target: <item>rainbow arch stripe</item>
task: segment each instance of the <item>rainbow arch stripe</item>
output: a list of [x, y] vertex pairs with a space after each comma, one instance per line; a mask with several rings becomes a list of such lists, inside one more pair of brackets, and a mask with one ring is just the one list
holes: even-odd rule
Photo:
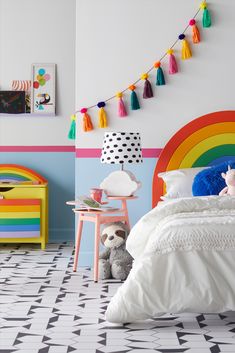
[[24, 183], [31, 182], [37, 182], [38, 184], [42, 184], [47, 182], [47, 180], [41, 176], [41, 175], [30, 169], [19, 165], [13, 164], [0, 164], [0, 183], [3, 182], [19, 183], [20, 182]]
[[160, 178], [158, 178], [158, 173], [169, 170], [184, 168], [197, 167], [201, 166], [214, 165], [226, 160], [235, 160], [235, 111], [223, 111], [205, 115], [194, 120], [189, 123], [182, 128], [171, 138], [162, 151], [155, 168], [153, 177], [152, 196], [152, 205], [154, 208], [164, 192], [164, 184]]

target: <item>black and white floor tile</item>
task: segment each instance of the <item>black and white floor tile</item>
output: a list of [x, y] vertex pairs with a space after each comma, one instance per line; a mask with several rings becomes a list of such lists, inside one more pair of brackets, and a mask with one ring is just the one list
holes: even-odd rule
[[92, 271], [87, 268], [79, 269], [77, 273], [72, 273], [73, 251], [72, 245], [67, 244], [49, 244], [46, 251], [39, 250], [37, 246], [29, 246], [25, 245], [17, 246], [4, 245], [0, 246], [0, 353], [20, 352], [31, 353], [65, 353], [69, 352], [90, 353], [123, 353], [130, 352], [134, 353], [157, 352], [164, 353], [168, 352], [175, 353], [185, 352], [192, 353], [204, 353], [235, 352], [235, 312], [230, 312], [222, 315], [216, 314], [186, 314], [178, 315], [168, 314], [163, 317], [122, 326], [114, 325], [105, 322], [104, 315], [107, 305], [121, 283], [112, 280], [96, 283], [92, 281]]

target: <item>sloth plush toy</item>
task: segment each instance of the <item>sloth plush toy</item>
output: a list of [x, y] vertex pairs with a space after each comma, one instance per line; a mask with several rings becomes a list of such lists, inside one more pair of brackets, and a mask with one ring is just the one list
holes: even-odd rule
[[107, 279], [112, 278], [122, 280], [126, 279], [132, 267], [132, 263], [133, 259], [126, 249], [126, 241], [129, 231], [126, 225], [121, 222], [117, 222], [113, 223], [107, 223], [104, 227], [102, 231], [101, 242], [107, 249], [100, 255], [99, 260], [99, 279]]

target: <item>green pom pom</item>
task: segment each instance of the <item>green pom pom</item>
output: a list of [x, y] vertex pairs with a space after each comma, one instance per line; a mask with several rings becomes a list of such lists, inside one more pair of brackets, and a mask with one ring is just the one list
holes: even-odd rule
[[74, 120], [72, 120], [70, 128], [68, 135], [68, 138], [74, 140], [75, 140], [76, 136], [76, 121]]
[[160, 66], [157, 70], [156, 83], [156, 85], [162, 86], [160, 85], [165, 85], [165, 80], [163, 71], [161, 67]]
[[131, 93], [131, 110], [136, 110], [140, 109], [140, 106], [136, 92], [133, 90]]
[[202, 21], [204, 29], [205, 28], [207, 28], [211, 26], [211, 18], [209, 10], [206, 7], [203, 12], [203, 17]]

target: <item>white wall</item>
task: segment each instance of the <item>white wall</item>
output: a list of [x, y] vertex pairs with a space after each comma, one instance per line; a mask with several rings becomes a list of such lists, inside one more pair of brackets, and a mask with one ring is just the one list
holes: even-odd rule
[[74, 109], [75, 55], [75, 10], [76, 4], [75, 0], [0, 0], [0, 89], [11, 89], [11, 80], [16, 79], [22, 80], [30, 79], [31, 69], [31, 63], [38, 62], [51, 62], [57, 64], [57, 117], [27, 117], [8, 115], [0, 118], [0, 145], [66, 145], [74, 143], [67, 139], [69, 124], [69, 117]]
[[[130, 85], [164, 53], [182, 31], [199, 6], [201, 1], [176, 0], [111, 0], [77, 0], [76, 59], [76, 109], [94, 104], [110, 96]], [[179, 61], [180, 73], [172, 77], [167, 76], [167, 86], [155, 89], [155, 98], [142, 102], [143, 109], [132, 113], [125, 119], [118, 118], [116, 112], [116, 101], [111, 102], [107, 108], [110, 118], [110, 129], [137, 131], [141, 132], [144, 147], [163, 147], [166, 142], [179, 128], [192, 119], [207, 113], [220, 110], [234, 109], [234, 57], [235, 1], [227, 0], [214, 0], [209, 3], [213, 21], [213, 27], [201, 31], [203, 43], [193, 46], [193, 58], [186, 62]], [[91, 133], [83, 133], [79, 125], [77, 147], [101, 147], [103, 131], [97, 130]], [[97, 109], [90, 110], [93, 120], [97, 123]], [[151, 76], [154, 84], [155, 78], [155, 71]], [[138, 90], [139, 96], [142, 92], [142, 85]], [[178, 55], [180, 46], [176, 48]], [[163, 66], [167, 67], [165, 60]], [[197, 18], [201, 19], [202, 13]]]

